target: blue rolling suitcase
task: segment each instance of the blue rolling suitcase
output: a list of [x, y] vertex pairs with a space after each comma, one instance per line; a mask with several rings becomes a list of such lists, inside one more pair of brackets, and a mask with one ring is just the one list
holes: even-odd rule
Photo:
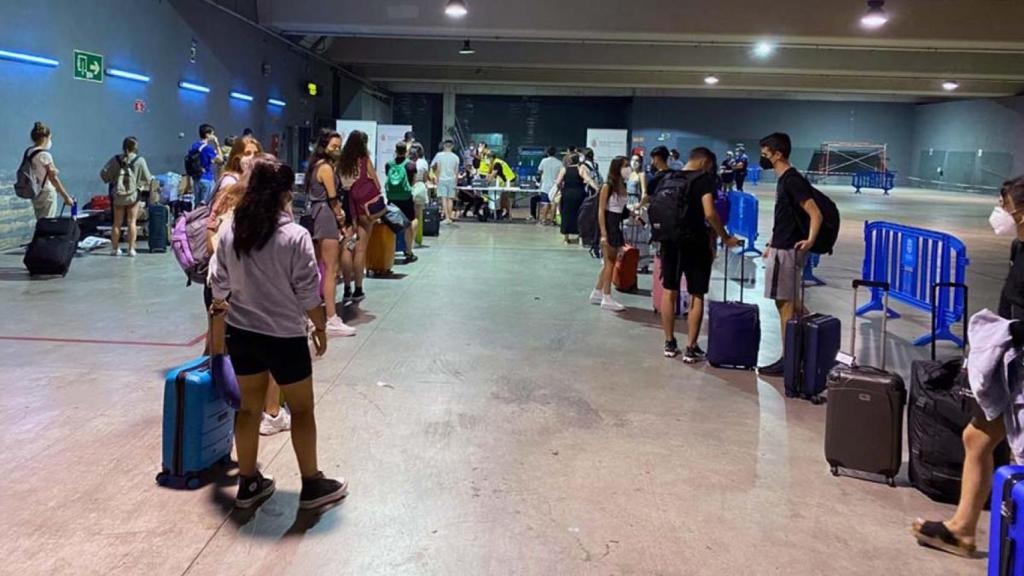
[[[840, 350], [842, 333], [841, 321], [833, 316], [821, 314], [810, 314], [790, 320], [787, 324], [785, 337], [784, 376], [784, 389], [787, 397], [808, 400], [815, 404], [823, 403], [822, 393], [827, 389], [827, 376], [836, 363], [836, 357]], [[801, 291], [801, 304], [806, 303], [804, 284], [801, 276], [802, 268], [797, 267], [795, 281]]]
[[205, 356], [173, 369], [167, 374], [164, 397], [163, 434], [163, 469], [157, 476], [156, 480], [160, 485], [181, 488], [196, 489], [200, 484], [199, 474], [219, 462], [228, 463], [233, 442], [234, 412], [219, 391], [213, 385], [208, 358]]
[[741, 256], [741, 269], [740, 302], [731, 302], [727, 301], [729, 250], [725, 250], [725, 285], [722, 302], [709, 302], [707, 361], [715, 367], [751, 370], [757, 366], [761, 336], [761, 330], [758, 305], [743, 304], [743, 297], [745, 278], [745, 258]]
[[990, 518], [990, 540], [988, 558], [988, 576], [1017, 576], [1024, 575], [1024, 549], [1018, 551], [1017, 546], [1024, 544], [1024, 466], [1011, 466], [1000, 467], [995, 473], [992, 491], [992, 512]]

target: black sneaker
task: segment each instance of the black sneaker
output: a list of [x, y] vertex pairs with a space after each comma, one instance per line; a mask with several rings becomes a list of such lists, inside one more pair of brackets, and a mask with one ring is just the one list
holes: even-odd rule
[[351, 297], [352, 301], [359, 302], [365, 299], [365, 294], [362, 287], [356, 287]]
[[239, 477], [239, 485], [235, 503], [236, 507], [242, 509], [247, 509], [269, 498], [275, 492], [275, 484], [273, 479], [264, 477], [262, 474], [257, 473], [257, 475], [252, 477]]
[[674, 339], [670, 341], [666, 341], [664, 349], [664, 356], [668, 358], [675, 358], [679, 353], [678, 342]]
[[415, 262], [419, 259], [418, 258], [415, 254], [410, 253], [405, 255], [405, 262], [406, 264], [410, 264]]
[[779, 360], [769, 365], [760, 367], [757, 372], [762, 376], [775, 377], [779, 377], [784, 376], [784, 363], [783, 359], [779, 359]]
[[345, 300], [351, 300], [353, 295], [351, 287], [346, 285], [344, 288], [343, 295], [343, 299]]
[[340, 500], [346, 497], [348, 493], [347, 483], [344, 479], [340, 481], [324, 477], [323, 473], [319, 472], [316, 476], [308, 479], [303, 479], [299, 505], [300, 509], [308, 509], [317, 508]]
[[683, 358], [684, 363], [691, 364], [704, 361], [706, 357], [706, 353], [697, 345], [692, 346], [688, 346], [685, 351]]

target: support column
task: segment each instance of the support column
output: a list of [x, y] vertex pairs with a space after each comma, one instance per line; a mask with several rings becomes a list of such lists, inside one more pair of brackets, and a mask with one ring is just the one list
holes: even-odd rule
[[451, 138], [455, 139], [456, 131], [456, 95], [453, 86], [446, 86], [443, 91], [442, 118], [442, 129], [444, 138]]

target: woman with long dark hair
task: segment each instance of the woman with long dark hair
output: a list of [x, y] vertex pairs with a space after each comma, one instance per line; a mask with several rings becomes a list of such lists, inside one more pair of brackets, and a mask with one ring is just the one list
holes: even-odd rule
[[341, 136], [335, 131], [323, 131], [318, 138], [306, 172], [305, 183], [313, 225], [312, 236], [316, 244], [317, 257], [323, 268], [323, 292], [326, 309], [328, 334], [335, 336], [356, 336], [356, 329], [345, 324], [337, 313], [336, 286], [340, 263], [342, 231], [345, 227], [346, 217], [336, 165], [341, 155]]
[[560, 196], [559, 209], [562, 217], [561, 230], [567, 245], [577, 242], [579, 233], [578, 224], [578, 212], [587, 195], [587, 186], [597, 189], [587, 170], [582, 164], [582, 160], [579, 155], [570, 153], [556, 180], [556, 186], [560, 188]]
[[[367, 212], [363, 202], [367, 200], [366, 196], [380, 193], [381, 185], [368, 149], [368, 134], [357, 130], [351, 132], [342, 150], [338, 165], [342, 188], [348, 192], [349, 204], [348, 208], [350, 221], [354, 227], [356, 240], [354, 251], [343, 250], [343, 259], [347, 258], [351, 261], [350, 265], [356, 289], [351, 293], [352, 300], [359, 301], [365, 298], [363, 285], [366, 263], [366, 255], [375, 222]], [[349, 288], [347, 283], [344, 291], [348, 294]]]
[[628, 158], [618, 155], [611, 161], [607, 177], [599, 192], [598, 222], [600, 233], [600, 242], [603, 264], [590, 298], [591, 304], [600, 304], [602, 309], [617, 312], [622, 311], [626, 308], [612, 298], [611, 289], [614, 270], [619, 254], [625, 244], [622, 226], [628, 200], [627, 183], [632, 173]]
[[271, 156], [262, 154], [254, 161], [247, 188], [236, 209], [232, 225], [221, 232], [210, 266], [214, 300], [211, 310], [215, 339], [224, 331], [227, 351], [230, 355], [241, 393], [241, 406], [234, 426], [239, 466], [239, 484], [236, 507], [249, 508], [272, 496], [275, 486], [272, 479], [261, 476], [257, 466], [259, 431], [269, 379], [272, 375], [281, 388], [292, 413], [292, 442], [302, 477], [300, 508], [311, 509], [342, 499], [347, 493], [347, 482], [325, 478], [318, 468], [311, 361], [307, 333], [307, 321], [314, 325], [312, 339], [319, 357], [327, 349], [326, 320], [319, 293], [319, 275], [310, 234], [294, 221], [290, 210], [294, 172]]

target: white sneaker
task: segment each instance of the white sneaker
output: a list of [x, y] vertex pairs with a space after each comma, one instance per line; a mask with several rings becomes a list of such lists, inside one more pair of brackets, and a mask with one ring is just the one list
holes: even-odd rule
[[316, 331], [315, 330], [315, 325], [311, 319], [307, 318], [306, 331], [307, 329], [307, 335], [311, 334]]
[[270, 436], [282, 432], [290, 430], [291, 426], [291, 419], [290, 414], [283, 406], [275, 418], [264, 412], [262, 416], [262, 420], [260, 426], [260, 434], [264, 436]]
[[609, 296], [608, 297], [604, 297], [601, 303], [601, 309], [616, 312], [620, 312], [625, 310], [625, 307], [621, 304], [615, 301]]
[[111, 256], [115, 257], [119, 257], [123, 255], [125, 255], [124, 254], [123, 250], [119, 249], [112, 249], [111, 252]]
[[137, 252], [135, 249], [131, 249], [127, 254], [128, 257], [132, 257], [133, 258], [137, 256]]
[[327, 321], [326, 326], [326, 331], [329, 336], [334, 336], [351, 337], [356, 335], [358, 330], [345, 324], [338, 316], [334, 316]]
[[604, 296], [602, 292], [598, 290], [592, 290], [590, 297], [590, 303], [595, 305], [602, 304]]

